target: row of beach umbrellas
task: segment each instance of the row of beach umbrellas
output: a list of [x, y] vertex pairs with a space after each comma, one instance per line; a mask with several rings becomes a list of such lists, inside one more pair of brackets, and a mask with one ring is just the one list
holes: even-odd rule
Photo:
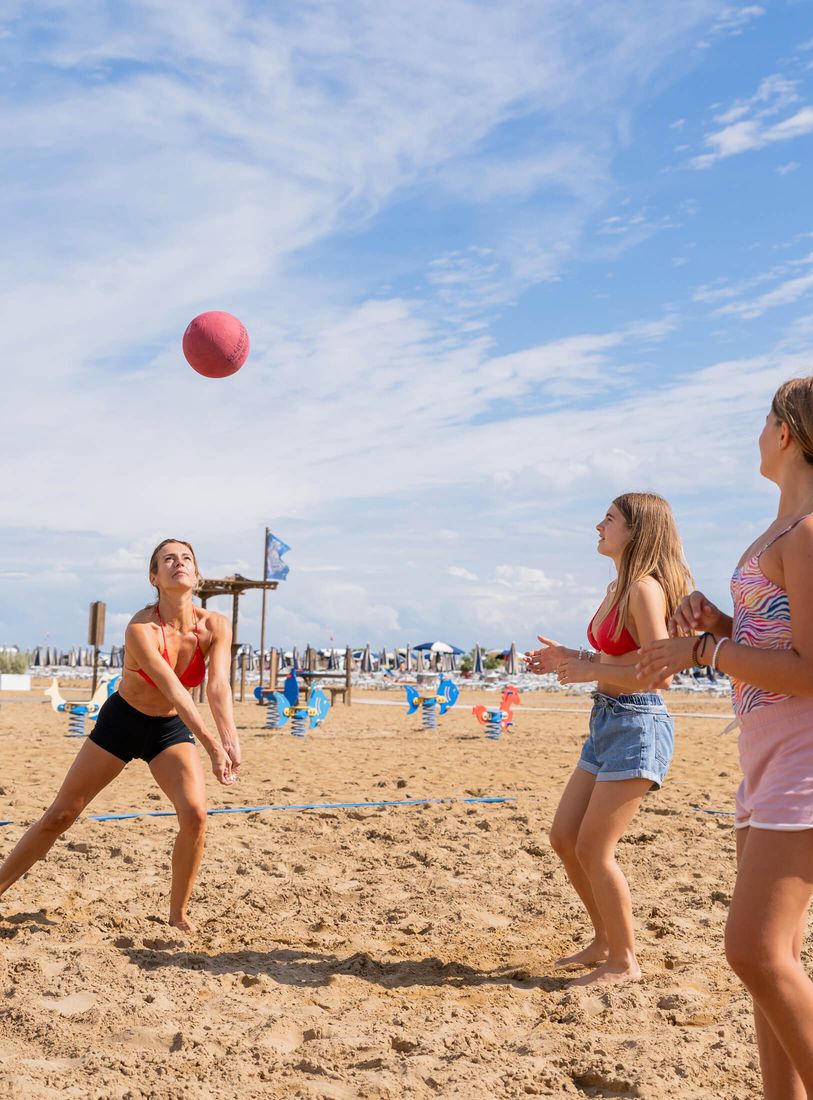
[[[464, 650], [447, 642], [436, 640], [387, 651], [385, 648], [374, 654], [369, 643], [360, 649], [352, 650], [352, 656], [362, 674], [370, 674], [377, 670], [403, 667], [418, 672], [425, 671], [429, 668], [451, 672], [456, 670], [458, 658], [464, 654]], [[74, 667], [93, 667], [94, 653], [91, 647], [72, 647], [67, 653], [50, 646], [38, 646], [32, 653], [32, 666], [41, 668], [61, 666]], [[486, 656], [499, 656], [504, 660], [508, 674], [516, 675], [519, 670], [519, 660], [515, 644], [503, 651], [484, 651], [479, 644], [474, 647], [472, 672], [476, 675], [485, 672]], [[313, 650], [318, 657], [318, 664], [330, 670], [344, 669], [346, 650], [337, 648]], [[307, 666], [311, 647], [301, 651], [295, 645], [291, 650], [279, 651], [281, 668], [298, 668]], [[113, 645], [109, 653], [99, 653], [99, 662], [109, 668], [122, 668], [124, 647]], [[251, 645], [242, 645], [237, 652], [238, 663], [245, 657], [248, 671], [256, 671], [259, 653]]]

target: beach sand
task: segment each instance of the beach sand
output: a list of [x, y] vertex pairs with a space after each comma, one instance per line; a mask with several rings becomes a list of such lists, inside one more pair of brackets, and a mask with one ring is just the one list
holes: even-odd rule
[[[507, 795], [515, 802], [217, 815], [210, 818], [204, 862], [190, 911], [202, 931], [187, 938], [165, 925], [173, 818], [100, 823], [83, 818], [0, 904], [0, 1097], [41, 1098], [281, 1098], [581, 1096], [747, 1100], [760, 1092], [749, 1000], [723, 960], [723, 929], [735, 871], [732, 818], [692, 810], [692, 806], [731, 811], [738, 775], [735, 734], [720, 738], [721, 718], [676, 717], [676, 756], [664, 790], [648, 795], [618, 853], [632, 887], [643, 982], [623, 987], [567, 990], [552, 961], [588, 937], [584, 914], [546, 840], [553, 812], [585, 733], [589, 698], [535, 693], [516, 714], [515, 726], [498, 742], [489, 742], [469, 711], [473, 702], [495, 702], [495, 696], [466, 692], [431, 734], [402, 706], [338, 705], [306, 740], [263, 729], [264, 711], [253, 702], [236, 705], [246, 764], [238, 785], [224, 790], [208, 777], [210, 807]], [[0, 855], [5, 853], [51, 798], [79, 743], [64, 737], [67, 722], [32, 694], [31, 702], [0, 701], [0, 817], [16, 822], [0, 829]], [[88, 813], [169, 808], [143, 764], [135, 762], [92, 805]], [[728, 713], [728, 701], [694, 696], [670, 697], [673, 712]], [[396, 701], [398, 694], [366, 693], [357, 698]]]

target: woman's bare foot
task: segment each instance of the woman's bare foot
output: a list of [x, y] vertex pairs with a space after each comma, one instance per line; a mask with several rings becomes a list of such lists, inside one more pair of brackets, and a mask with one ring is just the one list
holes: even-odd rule
[[170, 916], [168, 923], [171, 926], [186, 932], [193, 933], [198, 931], [197, 927], [191, 919], [186, 915], [180, 915], [182, 916], [174, 917]]
[[560, 958], [553, 964], [557, 968], [563, 968], [571, 966], [588, 966], [595, 965], [605, 962], [608, 958], [609, 953], [607, 945], [594, 939], [587, 947], [571, 955]]
[[568, 982], [567, 988], [586, 986], [596, 984], [621, 984], [640, 981], [642, 976], [640, 968], [637, 963], [616, 965], [606, 962], [590, 973]]

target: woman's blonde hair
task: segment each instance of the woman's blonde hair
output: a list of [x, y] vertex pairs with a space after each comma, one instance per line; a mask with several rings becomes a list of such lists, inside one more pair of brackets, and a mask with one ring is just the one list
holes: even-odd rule
[[787, 425], [792, 436], [799, 446], [807, 463], [813, 465], [813, 377], [789, 379], [780, 386], [773, 398], [771, 408], [776, 418]]
[[665, 499], [653, 492], [634, 492], [621, 495], [613, 501], [630, 529], [631, 535], [623, 550], [618, 570], [618, 579], [612, 606], [618, 608], [614, 640], [619, 637], [628, 619], [630, 594], [633, 586], [639, 580], [651, 576], [660, 584], [665, 596], [667, 620], [673, 614], [680, 602], [694, 587], [691, 573], [686, 562], [671, 507]]
[[[200, 579], [200, 572], [195, 552], [191, 544], [186, 540], [174, 538], [168, 538], [163, 540], [156, 546], [151, 555], [149, 563], [148, 576], [150, 577], [157, 572], [159, 552], [168, 544], [175, 543], [186, 546], [191, 552], [199, 585]], [[160, 591], [156, 585], [156, 589], [158, 596], [156, 603], [160, 600]]]

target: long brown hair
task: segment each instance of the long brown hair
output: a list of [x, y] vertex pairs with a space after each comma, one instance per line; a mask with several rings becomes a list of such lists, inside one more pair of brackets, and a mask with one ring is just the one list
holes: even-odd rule
[[631, 588], [639, 580], [651, 576], [660, 584], [665, 596], [667, 618], [671, 617], [680, 602], [693, 588], [692, 576], [684, 557], [683, 550], [671, 508], [665, 499], [653, 492], [634, 492], [621, 495], [613, 501], [630, 529], [632, 535], [623, 550], [618, 570], [618, 578], [612, 606], [617, 607], [617, 617], [614, 639], [619, 637], [628, 617]]
[[[156, 546], [151, 555], [149, 564], [148, 575], [150, 577], [157, 572], [158, 558], [160, 551], [167, 545], [171, 543], [176, 543], [184, 546], [188, 548], [192, 555], [195, 568], [199, 583], [200, 581], [200, 572], [195, 552], [191, 544], [186, 540], [174, 538], [168, 538], [163, 540]], [[160, 599], [160, 591], [156, 585], [156, 591], [158, 595], [156, 602], [156, 607]]]
[[778, 420], [786, 424], [792, 436], [799, 446], [807, 463], [813, 466], [813, 377], [789, 379], [780, 386], [773, 398], [771, 408], [774, 415]]

